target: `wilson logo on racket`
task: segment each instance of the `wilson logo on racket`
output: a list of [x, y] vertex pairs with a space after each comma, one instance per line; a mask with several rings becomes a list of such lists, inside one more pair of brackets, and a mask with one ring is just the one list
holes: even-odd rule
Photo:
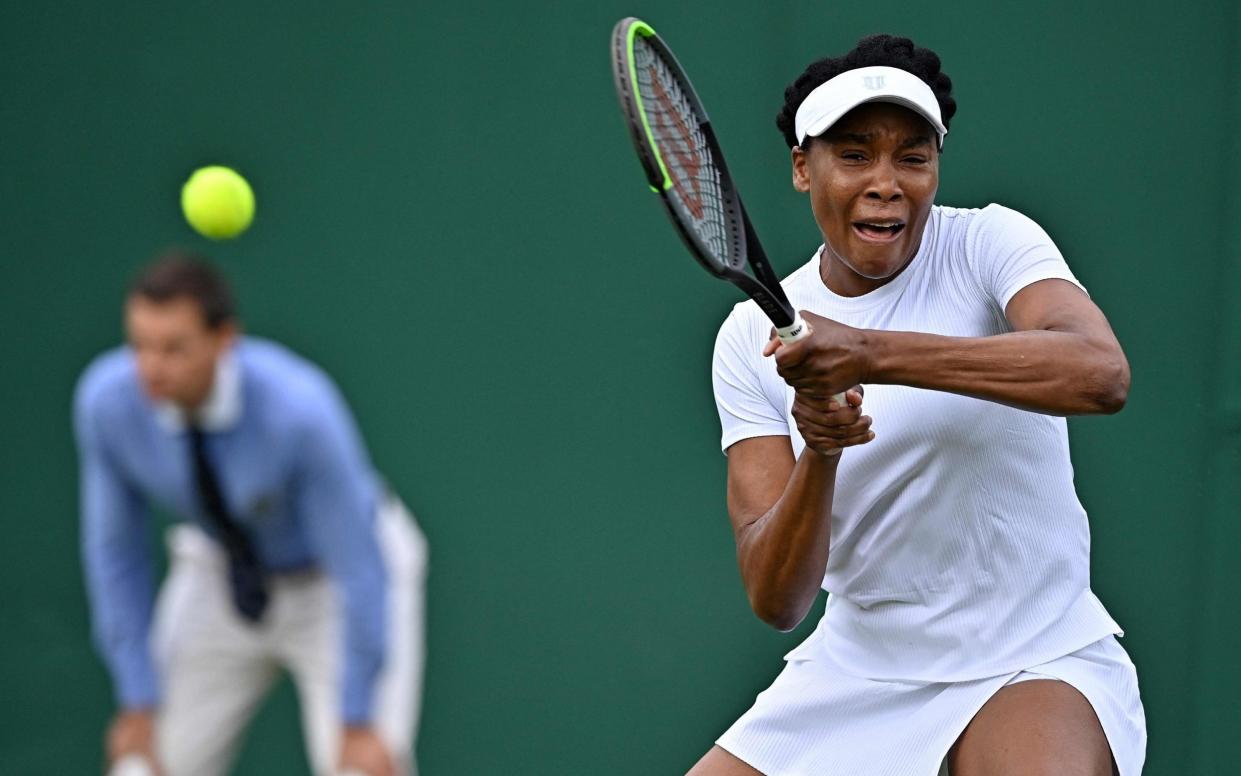
[[[689, 79], [667, 45], [648, 24], [632, 16], [619, 21], [612, 31], [613, 82], [650, 190], [657, 193], [682, 240], [698, 263], [714, 276], [732, 282], [754, 300], [775, 325], [780, 340], [788, 343], [806, 337], [810, 330], [789, 301], [757, 237], [731, 179], [708, 118]], [[645, 93], [649, 81], [649, 103]], [[835, 398], [843, 405], [843, 394]], [[707, 219], [707, 205], [713, 211]]]
[[[677, 106], [663, 85], [656, 67], [652, 65], [649, 70], [656, 98], [660, 102], [666, 113], [672, 117], [675, 128], [680, 137], [680, 143], [670, 143], [668, 150], [687, 174], [672, 176], [673, 186], [693, 217], [700, 220], [705, 216], [698, 176], [701, 166], [697, 156], [691, 151], [694, 147], [691, 131]], [[685, 183], [687, 176], [692, 187], [692, 192], [687, 190]]]

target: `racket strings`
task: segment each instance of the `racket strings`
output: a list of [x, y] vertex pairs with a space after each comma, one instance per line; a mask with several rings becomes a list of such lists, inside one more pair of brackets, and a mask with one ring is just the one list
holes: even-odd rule
[[674, 196], [697, 235], [716, 257], [730, 257], [733, 252], [720, 175], [691, 103], [677, 79], [659, 55], [639, 38], [634, 44], [634, 64], [643, 111], [658, 151], [673, 185]]

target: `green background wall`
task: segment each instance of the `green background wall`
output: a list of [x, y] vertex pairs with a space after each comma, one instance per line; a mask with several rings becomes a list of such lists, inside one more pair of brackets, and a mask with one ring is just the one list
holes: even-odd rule
[[[328, 368], [350, 399], [377, 463], [412, 504], [432, 542], [427, 686], [419, 752], [424, 775], [682, 773], [781, 668], [780, 656], [804, 634], [775, 634], [749, 613], [734, 565], [707, 368], [715, 328], [737, 295], [691, 265], [643, 182], [614, 103], [606, 44], [612, 24], [624, 14], [645, 16], [671, 43], [696, 80], [771, 255], [789, 271], [817, 244], [807, 205], [788, 186], [787, 153], [771, 123], [785, 85], [811, 58], [844, 50], [871, 31], [902, 32], [941, 53], [961, 103], [942, 166], [941, 203], [973, 206], [998, 201], [1028, 212], [1050, 230], [1126, 345], [1135, 375], [1128, 408], [1119, 416], [1070, 422], [1078, 485], [1093, 522], [1095, 588], [1129, 633], [1123, 642], [1139, 666], [1151, 737], [1147, 774], [1225, 774], [1238, 763], [1238, 504], [1241, 500], [1240, 240], [1241, 7], [1233, 0], [1179, 4], [1132, 2], [1008, 4], [991, 2], [850, 4], [781, 1], [462, 3], [292, 3], [134, 4], [5, 2], [0, 19], [0, 468], [0, 772], [18, 774], [93, 772], [111, 705], [109, 684], [91, 649], [77, 551], [75, 460], [68, 419], [72, 383], [90, 356], [120, 340], [119, 301], [131, 272], [164, 245], [206, 248], [234, 277], [249, 330], [284, 341]], [[216, 162], [235, 165], [252, 179], [260, 206], [254, 229], [233, 244], [207, 244], [179, 220], [177, 188], [193, 167]], [[262, 713], [237, 770], [244, 774], [304, 772], [291, 691], [285, 686]]]

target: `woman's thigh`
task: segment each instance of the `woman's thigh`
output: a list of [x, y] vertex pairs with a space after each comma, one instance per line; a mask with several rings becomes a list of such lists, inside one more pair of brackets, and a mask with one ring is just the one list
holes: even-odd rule
[[1088, 700], [1070, 684], [1055, 680], [1033, 680], [1002, 687], [975, 715], [948, 754], [951, 776], [1112, 776], [1115, 772], [1110, 746], [1098, 718]]
[[685, 776], [762, 776], [761, 772], [755, 769], [717, 745], [712, 747]]

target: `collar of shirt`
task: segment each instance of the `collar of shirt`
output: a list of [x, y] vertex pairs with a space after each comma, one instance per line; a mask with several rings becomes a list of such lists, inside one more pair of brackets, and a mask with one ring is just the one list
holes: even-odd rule
[[[226, 430], [236, 425], [242, 415], [243, 403], [240, 368], [235, 355], [231, 351], [226, 353], [217, 361], [211, 389], [206, 399], [195, 413], [200, 429], [209, 432], [218, 432]], [[171, 433], [182, 433], [187, 427], [187, 412], [174, 402], [163, 401], [156, 403], [156, 417], [161, 426]]]

